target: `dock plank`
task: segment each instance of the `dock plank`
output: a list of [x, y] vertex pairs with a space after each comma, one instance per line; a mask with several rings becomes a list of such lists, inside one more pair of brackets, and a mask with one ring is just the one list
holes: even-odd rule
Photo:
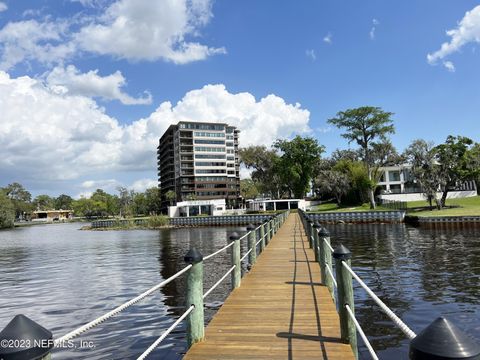
[[257, 262], [249, 273], [242, 278], [241, 286], [233, 291], [206, 328], [205, 340], [192, 346], [183, 358], [187, 360], [220, 359], [260, 359], [355, 359], [350, 345], [341, 342], [339, 320], [335, 305], [326, 287], [320, 284], [320, 270], [302, 227], [298, 214], [292, 213], [262, 253], [257, 257]]

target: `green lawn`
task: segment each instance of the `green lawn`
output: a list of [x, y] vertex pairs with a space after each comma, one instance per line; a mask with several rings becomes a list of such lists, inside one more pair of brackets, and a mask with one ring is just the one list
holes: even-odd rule
[[447, 199], [446, 206], [452, 206], [452, 208], [446, 208], [439, 211], [435, 209], [431, 211], [432, 210], [426, 209], [418, 209], [418, 207], [423, 207], [428, 206], [428, 202], [424, 201], [407, 202], [409, 216], [410, 215], [421, 216], [425, 217], [436, 216], [480, 216], [480, 196], [476, 196], [474, 197], [465, 198], [457, 199]]
[[[407, 211], [409, 215], [428, 217], [433, 216], [480, 216], [480, 196], [457, 199], [447, 199], [446, 206], [452, 206], [452, 208], [446, 208], [439, 211], [435, 209], [430, 211], [428, 208], [428, 203], [425, 201], [421, 201], [407, 202]], [[366, 211], [370, 211], [369, 204], [364, 204], [356, 206], [344, 206], [338, 207], [337, 203], [326, 203], [311, 208], [313, 212], [335, 212]], [[390, 210], [390, 209], [378, 206], [376, 211], [381, 211]]]
[[[339, 207], [336, 203], [332, 203], [328, 202], [330, 203], [326, 203], [316, 206], [312, 207], [312, 211], [315, 212], [347, 212], [366, 211], [370, 211], [370, 205], [367, 203], [361, 205], [353, 206], [341, 206]], [[373, 211], [382, 211], [391, 210], [380, 206], [376, 206], [378, 207]]]

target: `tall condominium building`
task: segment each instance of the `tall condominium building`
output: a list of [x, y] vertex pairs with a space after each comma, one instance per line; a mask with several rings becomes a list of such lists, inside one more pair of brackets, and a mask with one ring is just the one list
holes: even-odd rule
[[239, 131], [235, 127], [219, 123], [187, 122], [183, 121], [169, 127], [160, 139], [157, 151], [159, 184], [161, 190], [162, 202], [164, 208], [170, 204], [164, 195], [171, 190], [176, 194], [176, 202], [191, 200], [226, 199], [227, 206], [233, 206], [237, 204], [240, 194], [239, 160], [238, 155], [238, 137]]

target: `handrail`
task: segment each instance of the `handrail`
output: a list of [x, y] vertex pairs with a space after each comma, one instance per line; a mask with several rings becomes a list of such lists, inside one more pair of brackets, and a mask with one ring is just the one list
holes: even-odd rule
[[236, 267], [236, 265], [232, 266], [217, 282], [203, 295], [203, 299], [204, 299], [221, 283]]
[[172, 331], [180, 324], [180, 322], [184, 320], [191, 312], [195, 307], [194, 305], [191, 305], [166, 331], [148, 348], [136, 359], [139, 360], [143, 360], [167, 337], [170, 333]]
[[399, 327], [410, 340], [416, 337], [416, 335], [397, 315], [377, 296], [347, 264], [342, 260], [342, 265], [362, 287], [385, 313], [394, 323], [395, 325]]
[[[188, 271], [194, 266], [190, 264], [160, 283], [154, 286], [132, 299], [126, 302], [105, 314], [74, 330], [59, 338], [54, 340], [54, 346], [58, 346], [62, 343], [74, 338], [105, 321], [124, 310], [130, 306], [140, 301], [157, 290], [161, 288]], [[142, 360], [146, 358], [166, 337], [172, 331], [194, 310], [195, 306], [192, 304], [153, 344], [136, 360]], [[237, 266], [233, 265], [210, 289], [203, 294], [203, 299], [210, 295], [214, 289], [218, 287]], [[201, 261], [207, 260], [224, 251], [235, 244], [234, 240], [222, 248], [204, 257]], [[256, 246], [270, 234], [275, 234], [275, 229], [272, 225], [264, 234], [255, 245]], [[237, 240], [241, 240], [250, 235], [252, 231], [255, 232], [267, 223], [261, 223], [258, 227], [248, 232]], [[244, 260], [254, 248], [251, 248], [240, 260]], [[283, 223], [285, 216], [279, 219]], [[273, 221], [272, 218], [269, 223]]]
[[209, 255], [204, 257], [203, 259], [204, 261], [209, 259], [222, 252], [230, 247], [234, 244], [232, 241], [231, 243], [227, 245], [215, 252]]
[[379, 359], [369, 341], [364, 332], [362, 328], [358, 322], [353, 312], [348, 304], [345, 304], [345, 307], [350, 317], [354, 323], [357, 330], [365, 344], [373, 360], [379, 360]]

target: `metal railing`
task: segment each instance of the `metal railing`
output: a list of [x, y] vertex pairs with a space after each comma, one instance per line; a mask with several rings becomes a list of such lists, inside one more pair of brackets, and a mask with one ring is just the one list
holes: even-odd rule
[[[313, 222], [305, 212], [299, 211], [300, 216], [311, 247], [320, 266], [322, 283], [328, 288], [331, 295], [337, 306], [340, 321], [341, 339], [346, 342], [350, 343], [355, 356], [358, 360], [357, 337], [357, 331], [362, 339], [372, 359], [378, 360], [378, 357], [355, 316], [352, 279], [355, 279], [366, 292], [389, 318], [404, 334], [410, 341], [409, 355], [411, 359], [444, 359], [448, 358], [461, 359], [480, 359], [480, 345], [461, 332], [453, 323], [442, 317], [438, 318], [418, 335], [407, 326], [365, 283], [351, 267], [351, 252], [340, 243], [335, 249], [331, 246], [329, 232], [317, 222]], [[335, 261], [333, 266], [332, 257]]]
[[[42, 327], [46, 339], [39, 339], [30, 355], [35, 353], [35, 357], [14, 357], [18, 359], [49, 358], [52, 349], [59, 346], [84, 333], [102, 323], [145, 298], [174, 280], [185, 274], [187, 278], [186, 303], [187, 308], [183, 314], [166, 330], [139, 356], [137, 360], [144, 360], [183, 320], [187, 319], [187, 339], [188, 347], [195, 343], [203, 340], [204, 334], [204, 311], [203, 300], [208, 296], [230, 275], [232, 290], [241, 284], [241, 262], [248, 256], [248, 265], [253, 266], [256, 260], [258, 246], [261, 253], [286, 219], [289, 211], [264, 218], [257, 227], [251, 224], [247, 226], [247, 233], [241, 237], [235, 232], [229, 235], [229, 244], [209, 255], [204, 257], [195, 249], [190, 249], [183, 259], [188, 265], [167, 279], [152, 287], [141, 294], [117, 307], [105, 314], [71, 331], [65, 335], [53, 340], [52, 333]], [[232, 266], [220, 277], [218, 281], [205, 292], [203, 292], [203, 262], [208, 260], [230, 248], [232, 248], [231, 253]], [[8, 332], [10, 337], [18, 333], [19, 338], [25, 335], [25, 328], [14, 328], [19, 324], [15, 319], [19, 317], [26, 317], [18, 314], [7, 326], [4, 330]], [[241, 257], [240, 241], [246, 238], [248, 239], [248, 251]], [[27, 318], [32, 327], [32, 332], [37, 331], [38, 324]], [[44, 340], [48, 341], [49, 346], [37, 347]], [[26, 348], [18, 347], [18, 353], [23, 352]], [[0, 360], [3, 356], [3, 348], [0, 348]], [[16, 352], [9, 348], [9, 355]]]

